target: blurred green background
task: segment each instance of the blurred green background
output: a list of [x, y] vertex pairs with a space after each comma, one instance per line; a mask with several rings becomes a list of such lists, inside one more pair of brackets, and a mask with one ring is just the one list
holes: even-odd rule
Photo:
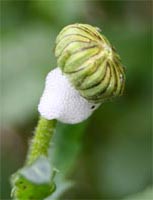
[[50, 70], [57, 65], [54, 55], [55, 38], [59, 31], [66, 25], [77, 22], [82, 23], [87, 23], [99, 27], [118, 51], [126, 68], [126, 88], [123, 96], [111, 102], [106, 103], [92, 115], [90, 119], [78, 125], [66, 125], [59, 123], [54, 139], [54, 143], [51, 149], [54, 164], [60, 171], [60, 175], [75, 182], [74, 187], [63, 193], [60, 199], [133, 199], [150, 200], [153, 196], [151, 188], [152, 182], [152, 167], [151, 163], [152, 159], [151, 127], [152, 119], [151, 113], [152, 105], [152, 72], [151, 68], [152, 62], [152, 33], [151, 24], [152, 14], [151, 1], [106, 1], [64, 0], [48, 1], [30, 0], [24, 1], [6, 0], [1, 0], [1, 44], [0, 48], [1, 52], [1, 66], [2, 64], [1, 76], [3, 89], [1, 95], [1, 150], [0, 154], [1, 158], [1, 200], [10, 199], [10, 186], [9, 181], [10, 175], [23, 165], [26, 154], [29, 141], [31, 137], [38, 118], [37, 106], [43, 90], [45, 77]]

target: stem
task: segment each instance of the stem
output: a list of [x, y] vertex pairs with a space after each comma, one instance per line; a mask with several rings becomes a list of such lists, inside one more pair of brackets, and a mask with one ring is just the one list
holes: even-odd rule
[[33, 163], [39, 156], [43, 155], [48, 156], [48, 151], [50, 143], [52, 138], [56, 123], [56, 120], [48, 120], [41, 117], [39, 118], [38, 124], [36, 128], [34, 137], [30, 145], [29, 151], [27, 157], [26, 164], [28, 165]]

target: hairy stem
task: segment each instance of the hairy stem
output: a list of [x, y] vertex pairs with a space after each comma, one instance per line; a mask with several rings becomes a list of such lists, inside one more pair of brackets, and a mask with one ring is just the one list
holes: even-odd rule
[[56, 123], [56, 120], [48, 120], [41, 117], [39, 118], [38, 124], [36, 128], [34, 137], [30, 145], [29, 151], [27, 156], [26, 165], [32, 164], [39, 156], [43, 155], [48, 156], [48, 151], [50, 143], [52, 138]]

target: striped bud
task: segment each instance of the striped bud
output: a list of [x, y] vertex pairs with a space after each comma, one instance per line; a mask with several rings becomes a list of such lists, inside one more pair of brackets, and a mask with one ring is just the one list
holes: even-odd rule
[[62, 71], [68, 78], [74, 87], [79, 91], [80, 95], [89, 101], [95, 103], [100, 103], [113, 97], [119, 96], [123, 93], [125, 81], [125, 76], [124, 69], [121, 63], [120, 57], [104, 35], [100, 34], [99, 29], [90, 25], [84, 24], [73, 24], [63, 28], [59, 34], [56, 39], [55, 56], [57, 57], [57, 61], [58, 67], [60, 67]]

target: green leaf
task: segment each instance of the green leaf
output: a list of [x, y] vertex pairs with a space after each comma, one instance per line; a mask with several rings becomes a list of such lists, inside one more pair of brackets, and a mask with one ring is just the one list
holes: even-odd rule
[[149, 200], [153, 199], [153, 188], [151, 187], [149, 187], [144, 190], [140, 192], [129, 196], [123, 199], [124, 200]]
[[[73, 125], [68, 125], [60, 123], [57, 124], [56, 132], [54, 140], [54, 142], [56, 145], [56, 146], [53, 151], [52, 147], [50, 150], [50, 153], [54, 153], [49, 157], [52, 157], [52, 161], [58, 170], [64, 175], [65, 175], [72, 169], [75, 164], [76, 160], [77, 162], [77, 157], [82, 148], [82, 142], [83, 135], [88, 124], [89, 120], [79, 124]], [[58, 176], [60, 174], [59, 172]]]
[[24, 167], [17, 172], [17, 173], [12, 176], [12, 185], [14, 186], [12, 192], [12, 197], [15, 199], [20, 199], [18, 200], [25, 199], [37, 199], [41, 200], [47, 197], [54, 192], [55, 188], [55, 185], [53, 181], [52, 180], [54, 176], [55, 172], [55, 170], [51, 169], [48, 159], [45, 157], [41, 157], [35, 161], [32, 165], [25, 167]]
[[60, 123], [57, 124], [56, 134], [55, 135], [54, 139], [55, 149], [54, 146], [50, 148], [50, 153], [51, 163], [60, 171], [56, 175], [54, 179], [56, 186], [56, 191], [47, 198], [46, 200], [56, 200], [63, 195], [64, 192], [71, 188], [75, 185], [74, 181], [70, 180], [70, 175], [67, 179], [68, 174], [72, 171], [74, 166], [77, 161], [77, 158], [82, 148], [82, 140], [83, 134], [88, 124], [89, 120], [86, 120], [88, 121], [79, 124], [73, 125], [68, 125]]
[[55, 192], [50, 195], [49, 197], [45, 198], [45, 200], [58, 200], [59, 198], [59, 196], [60, 198], [62, 194], [73, 186], [74, 186], [74, 182], [65, 180], [60, 180], [58, 184], [57, 182], [57, 186]]

